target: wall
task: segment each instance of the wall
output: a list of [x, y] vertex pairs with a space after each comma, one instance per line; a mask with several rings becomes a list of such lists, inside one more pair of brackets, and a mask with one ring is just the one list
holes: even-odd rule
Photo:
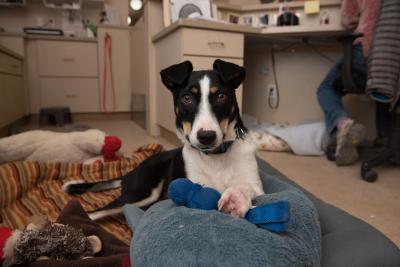
[[[44, 8], [42, 1], [37, 0], [31, 1], [28, 0], [26, 6], [22, 7], [0, 7], [0, 27], [4, 27], [6, 31], [17, 32], [21, 32], [23, 27], [33, 27], [42, 26], [50, 18], [54, 19], [54, 27], [62, 28], [62, 15], [63, 11], [59, 9]], [[99, 14], [103, 9], [103, 3], [98, 1], [93, 3], [83, 4], [81, 12], [83, 19], [90, 19], [93, 23], [98, 24], [100, 19]], [[128, 0], [104, 0], [104, 2], [116, 8], [120, 14], [121, 22], [122, 25], [127, 25], [127, 18], [129, 11], [129, 4]]]
[[144, 78], [143, 71], [146, 68], [145, 63], [147, 59], [146, 54], [147, 56], [146, 37], [146, 33], [144, 16], [141, 16], [132, 29], [131, 32], [132, 56], [132, 80], [136, 80], [133, 82], [132, 91], [134, 93], [141, 94], [145, 94], [147, 86], [145, 76]]
[[[27, 1], [27, 5], [24, 7], [0, 7], [0, 26], [6, 29], [6, 31], [17, 32], [21, 32], [23, 27], [31, 27], [42, 26], [50, 18], [54, 19], [55, 27], [61, 27], [62, 23], [62, 10], [46, 8], [43, 5], [41, 1]], [[102, 8], [82, 8], [82, 14], [83, 18], [88, 18], [92, 21], [98, 23], [99, 19], [98, 15]]]
[[[280, 103], [278, 109], [273, 109], [268, 106], [268, 85], [276, 83], [274, 79], [271, 57], [271, 46], [266, 45], [263, 47], [254, 47], [250, 49], [247, 47], [245, 54], [245, 66], [247, 71], [247, 75], [244, 87], [244, 95], [243, 112], [251, 115], [255, 117], [259, 120], [273, 123], [292, 124], [314, 121], [322, 121], [324, 117], [318, 102], [316, 93], [320, 83], [326, 74], [334, 64], [303, 45], [277, 52], [275, 57], [277, 78], [280, 92]], [[369, 130], [368, 138], [372, 139], [375, 133], [374, 128], [374, 107], [372, 102], [364, 96], [351, 95], [344, 97], [344, 104], [351, 117], [367, 125]], [[322, 52], [327, 56], [334, 60], [338, 59], [341, 55], [341, 52], [336, 45], [331, 47], [318, 47], [318, 50]]]
[[119, 13], [121, 22], [121, 25], [127, 25], [127, 20], [129, 13], [129, 0], [104, 0], [105, 3], [110, 5], [117, 9]]

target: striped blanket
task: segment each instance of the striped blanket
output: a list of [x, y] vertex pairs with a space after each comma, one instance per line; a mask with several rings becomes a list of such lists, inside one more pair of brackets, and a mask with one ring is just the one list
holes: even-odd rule
[[400, 96], [400, 12], [400, 0], [383, 0], [381, 3], [381, 8], [379, 17], [375, 27], [375, 29], [371, 49], [368, 60], [368, 77], [366, 93], [376, 100], [384, 102], [390, 102], [392, 108], [395, 106]]
[[[72, 196], [68, 195], [61, 190], [62, 184], [67, 181], [83, 179], [87, 181], [98, 181], [111, 179], [125, 174], [135, 168], [148, 157], [163, 150], [162, 146], [157, 144], [151, 144], [134, 151], [132, 159], [125, 158], [115, 162], [107, 163], [96, 163], [89, 165], [85, 165], [77, 163], [41, 163], [25, 161], [23, 162], [16, 162], [0, 165], [0, 224], [14, 228], [22, 229], [29, 223], [30, 216], [35, 215], [44, 214], [51, 220], [55, 220], [58, 216], [60, 212], [71, 199], [78, 199], [85, 210], [90, 210], [98, 208], [110, 202], [120, 195], [120, 188], [99, 193], [88, 193], [76, 196]], [[99, 224], [107, 231], [111, 233], [119, 239], [128, 244], [131, 238], [131, 232], [122, 215], [112, 217], [99, 221]]]

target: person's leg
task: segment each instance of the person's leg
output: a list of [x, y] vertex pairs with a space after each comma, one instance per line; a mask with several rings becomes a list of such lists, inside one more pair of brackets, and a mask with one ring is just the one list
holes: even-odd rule
[[[365, 128], [363, 125], [356, 123], [351, 119], [349, 117], [343, 106], [342, 101], [343, 94], [339, 92], [333, 87], [333, 83], [340, 75], [340, 67], [341, 61], [339, 61], [330, 71], [321, 84], [318, 93], [318, 99], [325, 115], [327, 129], [330, 135], [334, 135], [336, 132], [336, 148], [335, 159], [337, 165], [348, 165], [354, 163], [358, 158], [358, 153], [355, 147], [364, 139], [365, 133]], [[362, 53], [362, 45], [353, 46], [352, 57], [352, 64], [353, 70], [360, 74], [366, 74], [366, 61]]]
[[[336, 164], [339, 166], [352, 164], [357, 161], [359, 157], [357, 149], [357, 145], [364, 140], [366, 131], [366, 129], [364, 125], [357, 123], [353, 120], [347, 117], [340, 119], [337, 125], [337, 135], [336, 160]], [[362, 45], [360, 44], [352, 47], [352, 71], [356, 84], [359, 84], [359, 86], [365, 86], [366, 75], [367, 71], [367, 63], [363, 53]]]
[[342, 101], [343, 94], [339, 92], [333, 87], [333, 83], [340, 75], [340, 66], [342, 62], [341, 59], [338, 63], [333, 66], [319, 86], [317, 93], [318, 101], [324, 113], [325, 117], [325, 122], [328, 133], [332, 136], [336, 130], [336, 126], [340, 119], [349, 117], [343, 106]]

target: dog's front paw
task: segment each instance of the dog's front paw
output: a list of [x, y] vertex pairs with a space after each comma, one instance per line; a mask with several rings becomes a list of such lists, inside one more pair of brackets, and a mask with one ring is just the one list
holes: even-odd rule
[[235, 217], [239, 217], [243, 218], [247, 212], [251, 207], [251, 199], [250, 199], [244, 194], [239, 189], [231, 187], [231, 188], [226, 189], [223, 193], [219, 201], [218, 202], [218, 209], [231, 215]]

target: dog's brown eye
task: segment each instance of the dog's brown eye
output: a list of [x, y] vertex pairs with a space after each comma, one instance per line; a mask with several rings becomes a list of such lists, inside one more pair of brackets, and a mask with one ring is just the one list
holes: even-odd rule
[[218, 93], [217, 96], [217, 101], [220, 103], [224, 103], [226, 101], [227, 97], [226, 95], [222, 93]]
[[181, 99], [182, 102], [187, 105], [187, 104], [191, 104], [193, 100], [192, 101], [192, 97], [188, 94], [186, 94], [182, 96]]

